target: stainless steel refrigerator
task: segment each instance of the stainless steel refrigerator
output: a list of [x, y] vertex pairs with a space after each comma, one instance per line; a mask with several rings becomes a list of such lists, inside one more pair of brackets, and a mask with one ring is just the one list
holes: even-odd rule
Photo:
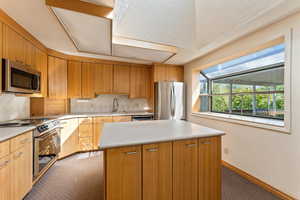
[[186, 100], [184, 99], [186, 98], [185, 91], [185, 84], [182, 82], [171, 82], [161, 81], [156, 83], [155, 84], [155, 114], [154, 116], [156, 120], [181, 120], [185, 119], [185, 104]]

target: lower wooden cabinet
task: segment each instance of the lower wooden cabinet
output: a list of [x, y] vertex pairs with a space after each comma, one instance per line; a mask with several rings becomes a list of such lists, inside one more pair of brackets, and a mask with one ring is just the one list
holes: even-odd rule
[[89, 117], [87, 118], [79, 118], [79, 147], [80, 151], [88, 151], [93, 150], [94, 145], [93, 144], [93, 118]]
[[128, 122], [132, 120], [132, 117], [130, 116], [114, 116], [113, 118], [113, 122]]
[[72, 154], [78, 151], [79, 151], [79, 125], [78, 118], [73, 119], [63, 120], [60, 123], [62, 128], [61, 131], [61, 151], [59, 154], [59, 158], [61, 158]]
[[172, 146], [172, 142], [166, 142], [168, 143], [151, 144], [143, 146], [143, 200], [172, 200]]
[[198, 194], [198, 139], [193, 139], [191, 140], [187, 140], [177, 141], [173, 143], [173, 200], [197, 200]]
[[203, 138], [199, 139], [199, 163], [198, 167], [199, 171], [199, 192], [199, 200], [221, 200], [221, 137], [211, 137], [209, 138]]
[[12, 186], [11, 176], [12, 160], [10, 155], [7, 156], [2, 158], [0, 158], [0, 186], [1, 184], [0, 191], [0, 199], [3, 200], [10, 200], [11, 198], [11, 184]]
[[106, 200], [142, 200], [142, 159], [141, 146], [133, 146], [131, 147], [118, 148], [112, 149], [108, 149], [106, 153], [107, 154], [106, 167], [107, 178], [106, 181]]
[[93, 145], [94, 145], [93, 149], [98, 149], [99, 147], [100, 138], [102, 134], [102, 131], [104, 123], [109, 122], [113, 122], [112, 117], [94, 117], [93, 120], [93, 135], [94, 133], [93, 138]]
[[[12, 139], [8, 141], [11, 144], [8, 146], [9, 154], [3, 157], [0, 157], [0, 200], [20, 200], [31, 190], [33, 177], [33, 162], [32, 139], [32, 133], [28, 132]], [[6, 142], [0, 144], [1, 147]]]

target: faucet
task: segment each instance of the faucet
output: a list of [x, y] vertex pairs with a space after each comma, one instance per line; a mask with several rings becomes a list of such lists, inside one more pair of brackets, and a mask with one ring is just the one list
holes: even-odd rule
[[117, 112], [119, 107], [118, 97], [117, 99], [116, 96], [113, 100], [113, 107], [112, 112]]

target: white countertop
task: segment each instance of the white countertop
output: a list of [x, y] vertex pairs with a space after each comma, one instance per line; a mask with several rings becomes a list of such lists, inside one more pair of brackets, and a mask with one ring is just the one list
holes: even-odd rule
[[4, 141], [12, 138], [19, 135], [32, 130], [36, 128], [35, 126], [25, 126], [21, 127], [0, 127], [0, 142], [3, 142]]
[[102, 149], [118, 147], [134, 145], [154, 143], [168, 141], [206, 137], [223, 135], [226, 134], [222, 131], [213, 129], [186, 121], [174, 120], [156, 120], [152, 121], [132, 122], [109, 123], [105, 123], [100, 141], [100, 149]]

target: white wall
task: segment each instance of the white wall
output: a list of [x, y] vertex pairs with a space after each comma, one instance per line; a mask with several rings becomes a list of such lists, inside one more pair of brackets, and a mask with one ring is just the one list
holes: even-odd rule
[[11, 94], [0, 94], [0, 121], [4, 121], [21, 118], [28, 118], [30, 115], [30, 102], [28, 97], [16, 97], [15, 95]]
[[[228, 45], [192, 62], [185, 65], [185, 78], [188, 88], [188, 99], [187, 103], [188, 119], [190, 121], [225, 131], [227, 135], [223, 137], [223, 149], [228, 147], [229, 151], [226, 155], [223, 150], [223, 160], [243, 170], [282, 191], [300, 200], [300, 88], [300, 13], [299, 13], [240, 39]], [[292, 64], [291, 68], [292, 72], [291, 79], [291, 134], [285, 134], [274, 131], [261, 129], [258, 128], [209, 119], [191, 115], [192, 99], [192, 70], [219, 59], [236, 54], [246, 49], [250, 49], [267, 42], [274, 38], [274, 36], [279, 35], [293, 28], [292, 45]]]

